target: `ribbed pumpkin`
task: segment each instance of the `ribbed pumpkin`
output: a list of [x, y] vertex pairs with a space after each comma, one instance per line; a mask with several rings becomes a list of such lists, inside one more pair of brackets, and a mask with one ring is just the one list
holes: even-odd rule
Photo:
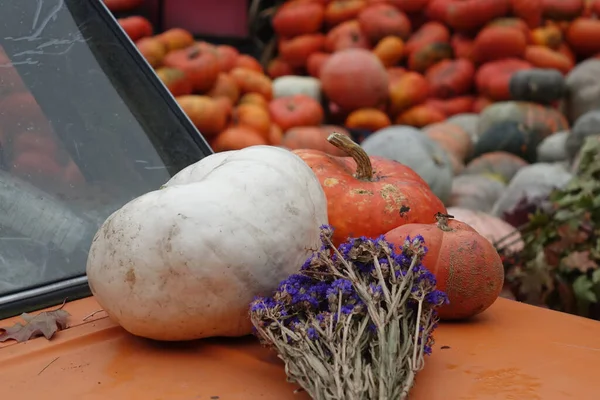
[[371, 157], [347, 136], [334, 133], [327, 140], [346, 152], [349, 157], [335, 157], [316, 150], [294, 150], [313, 170], [321, 183], [327, 197], [329, 222], [335, 228], [333, 242], [338, 245], [351, 237], [363, 236], [376, 237], [400, 225], [414, 223], [433, 223], [436, 212], [445, 212], [444, 204], [433, 193], [425, 181], [409, 167], [394, 161], [379, 157]]

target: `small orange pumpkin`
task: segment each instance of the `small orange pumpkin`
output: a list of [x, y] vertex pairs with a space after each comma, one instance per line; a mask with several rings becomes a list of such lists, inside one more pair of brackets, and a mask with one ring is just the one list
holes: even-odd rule
[[335, 26], [347, 21], [355, 19], [363, 9], [367, 7], [367, 2], [364, 0], [333, 0], [325, 7], [325, 23], [330, 27]]
[[156, 38], [166, 45], [168, 51], [170, 51], [187, 48], [193, 45], [195, 40], [192, 34], [188, 31], [184, 29], [180, 28], [172, 28], [167, 30], [160, 34], [156, 35]]
[[395, 123], [399, 125], [408, 125], [416, 127], [423, 127], [432, 124], [444, 121], [446, 119], [446, 115], [441, 111], [429, 105], [424, 104], [413, 107], [403, 112], [395, 119]]
[[280, 57], [276, 57], [269, 62], [267, 66], [267, 74], [271, 79], [275, 79], [282, 76], [294, 75], [294, 69], [289, 63], [285, 61]]
[[387, 36], [379, 41], [374, 49], [373, 48], [373, 53], [379, 58], [383, 65], [387, 68], [392, 67], [399, 63], [403, 57], [404, 47], [404, 42], [399, 37], [393, 36]]
[[291, 128], [299, 126], [316, 126], [320, 125], [324, 118], [324, 112], [319, 102], [307, 95], [303, 94], [297, 94], [295, 95], [282, 97], [272, 100], [268, 107], [269, 113], [273, 122], [277, 124], [284, 132]]
[[422, 75], [416, 72], [409, 71], [404, 73], [389, 84], [389, 114], [393, 117], [407, 109], [422, 103], [430, 96], [430, 87], [426, 78]]
[[229, 115], [224, 107], [220, 107], [219, 103], [212, 98], [207, 96], [195, 95], [185, 95], [176, 98], [177, 102], [199, 131], [205, 136], [209, 138], [218, 134], [226, 127]]
[[528, 46], [526, 50], [524, 58], [535, 67], [540, 68], [550, 68], [560, 70], [563, 74], [567, 74], [574, 66], [573, 62], [565, 55], [546, 46]]
[[238, 87], [232, 77], [226, 73], [221, 73], [218, 77], [216, 82], [212, 89], [207, 93], [207, 95], [214, 98], [221, 97], [225, 97], [231, 100], [231, 104], [236, 104], [240, 97], [240, 92]]
[[430, 224], [423, 223], [411, 224], [405, 224], [394, 229], [385, 234], [385, 239], [397, 246], [402, 246], [409, 235], [412, 239], [419, 235], [423, 238], [428, 250], [423, 260], [423, 265], [429, 269], [435, 276], [437, 281], [437, 287], [448, 295], [449, 303], [440, 307], [437, 312], [441, 320], [458, 320], [470, 318], [484, 311], [492, 305], [498, 297], [504, 284], [504, 268], [500, 257], [492, 244], [474, 229], [465, 223], [451, 219], [448, 214], [436, 213], [437, 222]]
[[252, 104], [243, 104], [238, 106], [233, 110], [232, 121], [234, 126], [245, 126], [250, 128], [260, 135], [266, 140], [268, 139], [271, 127], [271, 119], [268, 111], [260, 106]]
[[195, 91], [203, 93], [211, 89], [215, 83], [221, 70], [217, 58], [215, 54], [204, 46], [197, 44], [191, 47], [172, 51], [166, 54], [163, 60], [163, 65], [168, 67], [177, 68], [183, 71], [190, 81]]
[[155, 72], [159, 78], [167, 88], [171, 92], [173, 96], [179, 96], [192, 94], [193, 89], [191, 83], [183, 71], [175, 68], [162, 67], [155, 70]]
[[325, 42], [325, 35], [318, 33], [299, 36], [289, 39], [280, 39], [278, 48], [280, 57], [291, 66], [294, 68], [305, 67], [307, 62], [308, 57], [312, 54], [323, 50]]
[[271, 79], [261, 73], [251, 69], [237, 67], [231, 70], [230, 74], [240, 89], [241, 94], [252, 93], [252, 92], [261, 94], [265, 99], [270, 100], [273, 96]]
[[268, 143], [265, 138], [251, 128], [243, 126], [236, 126], [228, 128], [219, 134], [215, 139], [211, 141], [211, 146], [215, 152], [219, 152], [233, 150], [237, 150], [256, 145], [267, 145]]
[[272, 27], [279, 37], [291, 37], [318, 32], [320, 30], [324, 20], [324, 6], [316, 2], [286, 2], [278, 9], [272, 19]]
[[349, 128], [364, 129], [373, 132], [391, 125], [391, 122], [386, 113], [378, 109], [372, 108], [364, 108], [353, 111], [349, 114], [345, 122], [345, 126]]

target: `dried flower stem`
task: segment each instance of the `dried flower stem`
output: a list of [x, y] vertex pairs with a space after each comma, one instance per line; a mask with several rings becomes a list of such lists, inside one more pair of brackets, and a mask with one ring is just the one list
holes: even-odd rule
[[431, 352], [432, 334], [437, 318], [434, 309], [446, 301], [445, 295], [435, 289], [435, 278], [420, 263], [425, 252], [422, 238], [408, 239], [401, 253], [395, 253], [392, 246], [383, 239], [371, 240], [364, 238], [354, 239], [336, 249], [332, 244], [330, 228], [323, 228], [322, 241], [323, 247], [307, 260], [300, 274], [293, 275], [282, 282], [272, 298], [257, 298], [251, 306], [251, 319], [262, 342], [273, 347], [284, 362], [288, 380], [299, 384], [315, 400], [392, 400], [405, 399], [413, 385], [417, 373], [424, 365], [423, 355]]

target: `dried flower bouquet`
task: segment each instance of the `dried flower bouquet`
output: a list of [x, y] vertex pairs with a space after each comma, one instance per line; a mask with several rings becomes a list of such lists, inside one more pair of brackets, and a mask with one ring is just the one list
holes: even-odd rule
[[422, 237], [407, 238], [399, 253], [382, 237], [375, 239], [359, 238], [351, 239], [336, 249], [331, 240], [333, 230], [328, 226], [323, 226], [321, 235], [322, 247], [305, 262], [300, 272], [283, 281], [273, 296], [256, 298], [251, 305], [250, 315], [257, 335], [263, 344], [273, 347], [284, 362], [288, 381], [298, 383], [314, 400], [392, 400], [405, 399], [414, 383], [415, 375], [424, 366], [424, 356], [431, 352], [432, 333], [437, 324], [436, 308], [447, 302], [446, 294], [436, 289], [436, 278], [420, 263], [427, 250]]

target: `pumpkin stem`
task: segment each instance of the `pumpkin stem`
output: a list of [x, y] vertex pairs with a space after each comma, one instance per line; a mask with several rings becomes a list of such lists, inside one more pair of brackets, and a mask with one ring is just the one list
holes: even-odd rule
[[444, 214], [440, 212], [436, 212], [435, 216], [437, 223], [438, 228], [442, 230], [448, 232], [453, 230], [448, 225], [448, 223], [449, 219], [454, 218], [454, 216], [448, 214]]
[[357, 165], [357, 169], [354, 175], [355, 178], [361, 180], [371, 181], [373, 177], [373, 168], [368, 154], [356, 143], [348, 136], [335, 132], [333, 132], [327, 139], [327, 141], [341, 150], [353, 158]]

